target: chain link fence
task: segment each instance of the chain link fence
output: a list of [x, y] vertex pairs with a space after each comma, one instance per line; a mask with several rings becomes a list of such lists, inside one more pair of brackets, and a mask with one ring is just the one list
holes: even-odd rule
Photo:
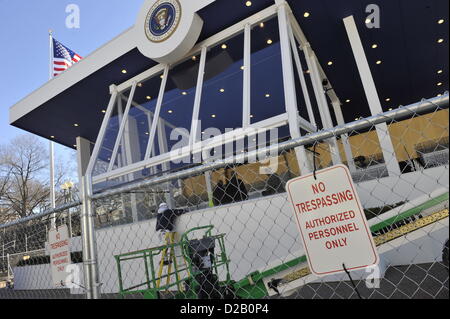
[[[233, 161], [220, 160], [175, 172], [161, 171], [150, 178], [131, 185], [120, 185], [95, 194], [92, 198], [95, 215], [97, 261], [101, 298], [185, 298], [189, 299], [292, 298], [308, 299], [349, 298], [448, 298], [448, 148], [448, 110], [431, 101], [424, 102], [329, 130], [307, 135], [299, 141], [278, 141], [268, 147], [272, 152], [254, 162], [249, 160], [252, 154], [261, 154], [261, 150], [246, 149], [242, 154], [224, 154]], [[304, 146], [312, 168], [320, 170], [333, 165], [333, 148], [329, 139], [335, 137], [342, 162], [349, 166], [381, 259], [378, 267], [318, 278], [310, 272], [286, 188], [287, 181], [302, 174], [295, 151]], [[85, 298], [83, 275], [82, 229], [80, 205], [68, 209], [5, 226], [0, 229], [0, 246], [4, 248], [0, 261], [0, 272], [8, 287], [0, 290], [0, 298]], [[71, 261], [78, 269], [69, 288], [52, 289], [49, 251], [46, 244], [52, 218], [59, 225], [68, 224], [71, 241]], [[376, 129], [380, 123], [387, 123], [395, 153], [388, 157]], [[348, 139], [353, 158], [349, 161], [344, 150], [344, 144]], [[394, 175], [390, 169], [398, 163], [400, 173]], [[161, 203], [167, 203], [169, 211], [165, 210]]]

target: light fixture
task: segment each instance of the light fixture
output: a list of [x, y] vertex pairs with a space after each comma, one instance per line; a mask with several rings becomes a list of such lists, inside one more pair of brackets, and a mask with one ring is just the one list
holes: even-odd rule
[[247, 1], [246, 4], [247, 7], [249, 7], [253, 4], [252, 3], [251, 1]]
[[437, 73], [439, 74], [443, 73], [443, 70], [438, 70]]
[[216, 115], [214, 114], [211, 115], [212, 118], [216, 118]]
[[76, 148], [77, 148], [77, 145], [74, 144], [73, 147]]
[[368, 24], [372, 22], [373, 21], [369, 18], [368, 17], [365, 21], [366, 24]]
[[105, 115], [106, 111], [107, 110], [102, 110], [102, 114], [103, 112]]
[[382, 64], [382, 62], [383, 61], [379, 60], [375, 63], [378, 65]]
[[184, 91], [183, 90], [182, 95], [187, 95], [188, 93]]
[[441, 38], [440, 40], [439, 38], [437, 42], [439, 43], [443, 43], [444, 41], [445, 40]]
[[265, 97], [268, 98], [272, 95], [269, 94], [265, 94]]
[[245, 68], [245, 66], [241, 66], [241, 68], [239, 69], [244, 70]]
[[142, 83], [138, 83], [137, 85], [138, 87], [142, 87], [144, 85]]
[[151, 100], [151, 96], [146, 96], [147, 101], [148, 100]]
[[197, 57], [196, 56], [192, 56], [192, 60], [195, 61], [196, 61]]
[[350, 103], [351, 101], [352, 100], [348, 99], [347, 98], [346, 103]]
[[437, 86], [442, 86], [443, 84], [444, 83], [441, 82], [437, 83]]
[[168, 110], [168, 113], [171, 114], [173, 113], [173, 110]]
[[221, 88], [219, 91], [222, 93], [226, 92], [225, 91], [225, 89]]
[[327, 64], [330, 66], [333, 64], [332, 60], [331, 62], [330, 60]]
[[375, 49], [379, 46], [377, 44], [373, 44], [372, 47], [374, 49]]
[[438, 24], [442, 24], [446, 21], [444, 19], [440, 19], [439, 21], [438, 19]]
[[149, 132], [146, 132], [145, 135], [149, 135]]
[[393, 109], [394, 108], [389, 108], [388, 111], [392, 111]]
[[386, 98], [385, 101], [387, 102], [391, 101], [391, 98]]
[[265, 26], [263, 22], [262, 22], [259, 24], [260, 28], [264, 28], [264, 26]]
[[51, 139], [55, 139], [55, 136], [50, 136]]
[[163, 73], [162, 75], [161, 73], [160, 78], [163, 79], [164, 77]]
[[124, 68], [121, 72], [124, 74], [128, 73], [127, 72], [126, 68], [125, 70]]
[[270, 45], [274, 42], [270, 39], [268, 39], [267, 42], [268, 45]]
[[250, 118], [253, 118], [254, 116], [255, 115], [250, 115]]
[[311, 15], [310, 14], [309, 12], [305, 12], [304, 15], [305, 18], [307, 18]]
[[221, 48], [223, 49], [227, 49], [227, 45], [226, 44], [222, 44]]
[[75, 123], [74, 126], [75, 127], [79, 127], [79, 124]]

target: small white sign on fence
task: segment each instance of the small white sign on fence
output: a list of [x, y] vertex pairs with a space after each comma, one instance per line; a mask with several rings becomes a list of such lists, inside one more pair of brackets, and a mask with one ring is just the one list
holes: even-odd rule
[[379, 256], [363, 209], [355, 188], [350, 172], [346, 166], [338, 165], [316, 172], [316, 179], [313, 174], [292, 179], [287, 184], [287, 191], [300, 232], [301, 237], [307, 257], [310, 269], [316, 276], [324, 276], [344, 272], [344, 264], [347, 271], [355, 270], [375, 265], [379, 263]]
[[71, 264], [70, 246], [70, 242], [69, 233], [67, 225], [62, 225], [56, 229], [52, 228], [49, 232], [49, 242], [50, 262], [52, 275], [53, 287], [57, 288], [61, 288], [65, 286], [65, 282], [68, 275], [70, 274], [66, 272], [66, 267]]

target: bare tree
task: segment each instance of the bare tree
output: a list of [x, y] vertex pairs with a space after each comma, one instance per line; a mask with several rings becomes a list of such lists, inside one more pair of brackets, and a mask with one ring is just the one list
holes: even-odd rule
[[[8, 145], [4, 146], [0, 149], [0, 191], [0, 206], [10, 215], [9, 220], [12, 217], [19, 218], [23, 218], [46, 209], [50, 206], [49, 200], [50, 192], [48, 177], [48, 152], [44, 145], [37, 137], [29, 135], [15, 137]], [[56, 177], [57, 184], [59, 184], [63, 178], [63, 172], [60, 170]]]

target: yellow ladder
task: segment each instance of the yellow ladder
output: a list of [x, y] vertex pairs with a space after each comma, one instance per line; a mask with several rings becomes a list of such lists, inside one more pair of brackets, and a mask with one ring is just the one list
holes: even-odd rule
[[[170, 283], [172, 275], [174, 275], [175, 275], [177, 283], [178, 288], [181, 292], [180, 279], [178, 270], [177, 257], [175, 253], [175, 240], [176, 232], [167, 232], [164, 239], [165, 243], [165, 247], [162, 251], [161, 258], [159, 266], [158, 275], [156, 284], [156, 288], [160, 288], [162, 276], [164, 270], [164, 266], [168, 267], [167, 268], [166, 286], [168, 286]], [[183, 260], [189, 277], [189, 272], [186, 261], [183, 256]], [[169, 256], [168, 260], [168, 264], [165, 264], [166, 256]], [[176, 271], [172, 274], [172, 265], [173, 265]]]

